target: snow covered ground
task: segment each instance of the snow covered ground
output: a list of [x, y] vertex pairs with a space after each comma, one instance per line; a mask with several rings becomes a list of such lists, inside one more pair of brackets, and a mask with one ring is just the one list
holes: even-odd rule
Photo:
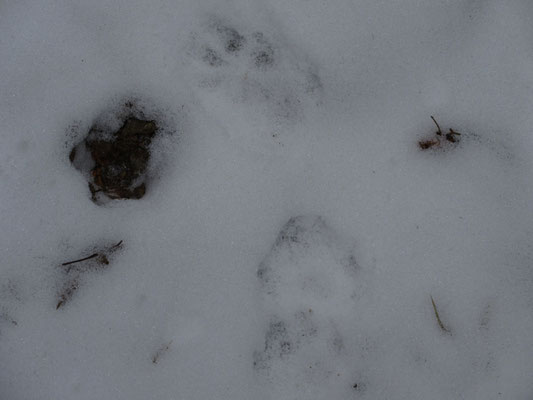
[[[292, 0], [19, 1], [0, 1], [0, 400], [58, 399], [266, 399], [533, 399], [533, 24], [533, 2], [526, 0], [362, 0], [346, 1]], [[140, 200], [115, 200], [103, 205], [94, 204], [85, 177], [69, 162], [69, 153], [97, 121], [114, 125], [129, 101], [160, 125], [160, 136], [153, 142], [147, 194]], [[421, 150], [417, 142], [436, 138], [432, 114], [446, 133], [451, 128], [461, 133], [460, 141]], [[108, 266], [93, 259], [71, 271], [60, 265], [96, 252], [109, 252]], [[122, 240], [120, 249], [109, 249]]]

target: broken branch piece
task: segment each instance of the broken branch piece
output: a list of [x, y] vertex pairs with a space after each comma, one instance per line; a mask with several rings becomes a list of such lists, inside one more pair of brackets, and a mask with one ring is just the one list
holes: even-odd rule
[[432, 296], [430, 296], [432, 304], [436, 319], [441, 330], [446, 333], [451, 334], [451, 333], [444, 325], [441, 319], [440, 318], [435, 302]]

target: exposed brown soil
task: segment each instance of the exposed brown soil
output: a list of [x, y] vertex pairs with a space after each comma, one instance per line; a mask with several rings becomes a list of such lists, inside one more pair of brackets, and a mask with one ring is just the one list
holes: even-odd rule
[[158, 128], [155, 121], [138, 119], [131, 116], [125, 120], [122, 126], [118, 131], [106, 136], [104, 132], [96, 126], [92, 127], [83, 143], [74, 147], [70, 155], [70, 161], [74, 163], [79, 151], [83, 150], [79, 147], [83, 144], [93, 162], [88, 183], [94, 201], [97, 201], [100, 192], [111, 199], [140, 199], [145, 195], [146, 191], [145, 175], [150, 158], [150, 144], [157, 132]]

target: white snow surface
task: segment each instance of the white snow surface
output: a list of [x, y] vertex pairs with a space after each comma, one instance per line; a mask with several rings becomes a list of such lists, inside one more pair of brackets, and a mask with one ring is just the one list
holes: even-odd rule
[[[360, 0], [346, 1], [292, 0], [14, 1], [0, 3], [0, 400], [125, 399], [243, 400], [450, 399], [533, 399], [533, 23], [533, 3], [528, 0]], [[69, 152], [98, 120], [115, 126], [125, 102], [132, 101], [162, 128], [152, 147], [147, 194], [141, 200], [115, 200], [101, 206], [92, 202], [85, 177], [69, 163]], [[123, 240], [107, 266], [79, 271], [79, 289], [57, 310], [58, 297], [70, 278], [61, 264]], [[451, 128], [461, 133], [460, 141], [421, 151], [417, 141], [434, 138], [433, 114], [445, 133]]]

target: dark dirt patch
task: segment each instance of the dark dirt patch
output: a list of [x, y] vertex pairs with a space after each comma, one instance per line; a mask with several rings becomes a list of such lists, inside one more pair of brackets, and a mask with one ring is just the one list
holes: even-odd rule
[[90, 164], [88, 182], [93, 201], [99, 203], [101, 193], [111, 199], [140, 199], [146, 194], [146, 178], [145, 174], [150, 160], [150, 145], [158, 130], [156, 122], [152, 120], [145, 120], [130, 116], [125, 118], [121, 127], [115, 132], [110, 133], [97, 126], [91, 128], [85, 140], [72, 149], [70, 156], [70, 161], [79, 168], [81, 158], [85, 158], [85, 165]]

